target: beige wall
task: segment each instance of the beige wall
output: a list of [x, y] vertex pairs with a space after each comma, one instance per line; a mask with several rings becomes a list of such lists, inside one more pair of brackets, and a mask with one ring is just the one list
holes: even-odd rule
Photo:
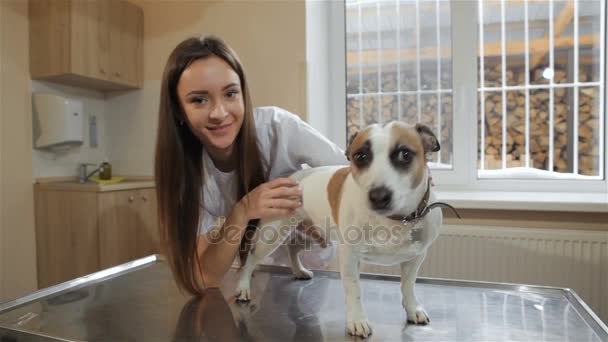
[[239, 54], [247, 74], [254, 106], [269, 105], [279, 106], [306, 117], [306, 82], [305, 1], [177, 1], [131, 0], [144, 9], [144, 70], [145, 82], [142, 91], [111, 94], [106, 104], [108, 148], [117, 172], [125, 174], [135, 174], [152, 175], [152, 169], [161, 76], [167, 58], [173, 48], [184, 38], [206, 34], [215, 34], [226, 40]]
[[36, 289], [36, 266], [32, 174], [32, 137], [29, 70], [27, 8], [27, 2], [19, 0], [1, 0], [0, 5], [0, 214], [0, 301], [30, 292]]

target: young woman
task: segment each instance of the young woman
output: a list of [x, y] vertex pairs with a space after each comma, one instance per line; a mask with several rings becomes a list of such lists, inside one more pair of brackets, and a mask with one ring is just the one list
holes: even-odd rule
[[218, 286], [239, 251], [242, 261], [246, 254], [251, 233], [259, 219], [288, 214], [301, 205], [301, 191], [293, 180], [285, 177], [302, 168], [302, 164], [314, 166], [347, 164], [343, 151], [295, 115], [276, 107], [253, 108], [243, 68], [235, 52], [220, 39], [212, 37], [186, 39], [173, 50], [166, 64], [162, 80], [155, 164], [155, 172], [162, 246], [179, 287], [195, 295], [205, 288]]

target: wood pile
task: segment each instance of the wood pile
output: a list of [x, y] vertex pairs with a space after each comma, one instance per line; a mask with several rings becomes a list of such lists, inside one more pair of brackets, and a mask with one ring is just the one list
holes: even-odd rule
[[[570, 88], [554, 88], [554, 115], [553, 136], [554, 160], [553, 171], [562, 172], [572, 172], [573, 130], [578, 128], [578, 149], [579, 173], [585, 175], [597, 175], [599, 171], [599, 87], [580, 87], [579, 92], [579, 124], [574, 123], [572, 107], [574, 90]], [[347, 124], [349, 136], [363, 126], [380, 121], [385, 122], [399, 118], [410, 123], [422, 122], [430, 126], [437, 134], [437, 105], [441, 103], [441, 139], [442, 143], [441, 162], [451, 163], [452, 119], [452, 99], [451, 94], [444, 93], [439, 96], [432, 94], [420, 94], [421, 117], [418, 118], [417, 95], [402, 94], [350, 96], [347, 100]], [[550, 125], [549, 116], [550, 94], [549, 89], [534, 89], [529, 92], [530, 107], [530, 167], [547, 170], [549, 166], [549, 153]], [[526, 103], [525, 90], [506, 91], [506, 108], [506, 153], [507, 167], [525, 166], [525, 107]], [[485, 99], [480, 99], [485, 111], [485, 169], [502, 169], [502, 130], [503, 122], [502, 91], [490, 91], [485, 93]], [[500, 64], [486, 67], [486, 87], [498, 87], [502, 84]], [[507, 75], [507, 85], [523, 85], [525, 81], [524, 69], [510, 66]], [[417, 81], [415, 71], [401, 71], [401, 90], [415, 90]], [[396, 90], [397, 77], [396, 73], [383, 73], [381, 81], [383, 93]], [[364, 92], [378, 93], [378, 80], [377, 73], [363, 77], [363, 86]], [[539, 66], [530, 75], [530, 84], [545, 84], [548, 82], [541, 76], [545, 66]], [[566, 68], [556, 66], [554, 77], [555, 83], [569, 83]], [[421, 89], [436, 89], [437, 79], [423, 74], [421, 80]], [[579, 71], [579, 82], [590, 81], [591, 69], [583, 66]], [[449, 85], [449, 79], [441, 79], [442, 87]], [[402, 113], [397, 113], [400, 106]]]

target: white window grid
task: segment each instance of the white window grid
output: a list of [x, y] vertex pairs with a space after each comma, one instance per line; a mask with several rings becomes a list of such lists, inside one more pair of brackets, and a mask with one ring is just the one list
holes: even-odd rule
[[[600, 129], [604, 132], [600, 148], [602, 152], [601, 175], [592, 179], [568, 179], [558, 180], [546, 179], [541, 182], [537, 179], [515, 178], [492, 179], [479, 178], [477, 165], [479, 149], [478, 142], [479, 91], [502, 91], [504, 87], [479, 87], [478, 80], [479, 75], [478, 44], [465, 37], [472, 37], [478, 34], [478, 22], [469, 20], [471, 14], [479, 10], [477, 2], [451, 0], [452, 45], [457, 45], [460, 49], [452, 50], [452, 63], [459, 66], [452, 70], [452, 81], [459, 86], [451, 91], [453, 95], [453, 168], [434, 171], [434, 179], [440, 190], [453, 191], [514, 191], [551, 193], [560, 192], [574, 192], [591, 193], [608, 191], [608, 182], [605, 177], [605, 171], [608, 166], [604, 155], [607, 149], [605, 135], [608, 130], [608, 124], [605, 119], [604, 102], [608, 93], [604, 84], [605, 66], [607, 62], [605, 56], [605, 48], [601, 49], [600, 63], [602, 81], [590, 84], [602, 83], [600, 107], [601, 119]], [[348, 0], [344, 2], [337, 2], [334, 11], [341, 24], [334, 25], [331, 32], [330, 54], [331, 58], [330, 68], [343, 68], [346, 55], [343, 44], [346, 40], [344, 28], [347, 5], [367, 4], [376, 0], [358, 2]], [[362, 96], [364, 94], [347, 94], [344, 79], [334, 78], [331, 83], [338, 94], [342, 92], [346, 98]], [[505, 86], [504, 90], [533, 90], [547, 85], [530, 84], [528, 79], [525, 86]], [[604, 19], [601, 23], [602, 45], [605, 41], [605, 25], [606, 5], [602, 2], [601, 9]], [[336, 137], [341, 137], [337, 143], [342, 144], [344, 128], [343, 123], [340, 128], [336, 125], [331, 134]], [[334, 108], [346, 114], [346, 108], [337, 101]], [[556, 89], [571, 84], [552, 84], [548, 88]], [[528, 108], [526, 121], [530, 120]], [[529, 106], [529, 99], [526, 99], [526, 106]]]
[[[359, 85], [357, 93], [348, 93], [346, 98], [350, 99], [354, 98], [359, 100], [359, 117], [360, 129], [365, 125], [365, 120], [362, 102], [364, 97], [373, 96], [377, 97], [378, 122], [382, 122], [382, 96], [397, 96], [398, 120], [402, 119], [401, 115], [402, 111], [401, 96], [416, 96], [417, 110], [417, 119], [421, 122], [422, 112], [422, 105], [421, 96], [426, 95], [435, 95], [437, 99], [436, 121], [435, 128], [440, 145], [442, 144], [441, 123], [442, 110], [441, 95], [446, 94], [452, 94], [452, 88], [442, 89], [441, 74], [442, 53], [441, 46], [441, 32], [440, 28], [441, 18], [440, 7], [442, 0], [435, 0], [436, 47], [436, 65], [437, 69], [436, 76], [437, 88], [430, 90], [422, 89], [421, 83], [420, 46], [420, 0], [413, 1], [415, 5], [416, 35], [416, 90], [401, 90], [401, 65], [400, 60], [401, 44], [400, 35], [401, 30], [400, 20], [396, 20], [397, 82], [397, 91], [381, 91], [382, 61], [381, 32], [380, 28], [381, 18], [380, 1], [348, 1], [345, 8], [357, 6], [358, 16], [358, 45], [359, 61], [362, 61], [362, 7], [367, 4], [376, 2], [376, 20], [378, 24], [377, 35], [377, 68], [378, 86], [379, 92], [363, 92], [363, 66], [361, 62], [358, 63], [359, 71]], [[432, 164], [432, 168], [450, 169], [451, 165], [442, 163], [441, 154], [438, 152], [436, 162]], [[394, 0], [396, 13], [399, 18], [402, 1]], [[388, 3], [393, 0], [383, 2]], [[428, 3], [432, 1], [424, 1]]]
[[[549, 155], [548, 170], [553, 170], [554, 164], [554, 89], [559, 88], [573, 89], [573, 109], [575, 126], [579, 124], [579, 88], [584, 87], [597, 87], [599, 91], [599, 133], [600, 137], [599, 150], [599, 175], [585, 177], [589, 179], [604, 179], [605, 156], [604, 151], [605, 142], [604, 119], [606, 115], [604, 111], [604, 100], [605, 88], [604, 84], [605, 46], [605, 1], [601, 0], [600, 55], [600, 80], [595, 82], [579, 82], [579, 0], [573, 0], [574, 11], [573, 22], [574, 82], [570, 83], [554, 83], [554, 77], [549, 77], [549, 84], [530, 84], [529, 73], [529, 20], [528, 16], [529, 0], [524, 0], [525, 62], [525, 86], [508, 86], [506, 82], [506, 37], [505, 0], [500, 0], [501, 22], [501, 87], [485, 87], [484, 51], [484, 0], [478, 0], [479, 50], [479, 67], [480, 87], [478, 87], [479, 99], [484, 102], [486, 92], [501, 92], [502, 110], [502, 168], [507, 169], [507, 99], [506, 95], [507, 91], [525, 91], [525, 167], [530, 167], [530, 90], [549, 90]], [[554, 71], [554, 0], [548, 0], [549, 4], [549, 69]], [[479, 105], [481, 125], [480, 144], [480, 169], [485, 170], [485, 105]], [[578, 156], [578, 129], [573, 129], [573, 174], [578, 176]]]

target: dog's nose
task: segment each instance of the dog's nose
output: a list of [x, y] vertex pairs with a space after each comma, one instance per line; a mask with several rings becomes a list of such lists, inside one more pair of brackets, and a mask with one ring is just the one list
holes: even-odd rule
[[381, 187], [376, 187], [370, 190], [368, 196], [371, 203], [374, 209], [386, 209], [389, 205], [391, 201], [392, 197], [392, 191], [387, 188], [383, 186], [379, 186]]

